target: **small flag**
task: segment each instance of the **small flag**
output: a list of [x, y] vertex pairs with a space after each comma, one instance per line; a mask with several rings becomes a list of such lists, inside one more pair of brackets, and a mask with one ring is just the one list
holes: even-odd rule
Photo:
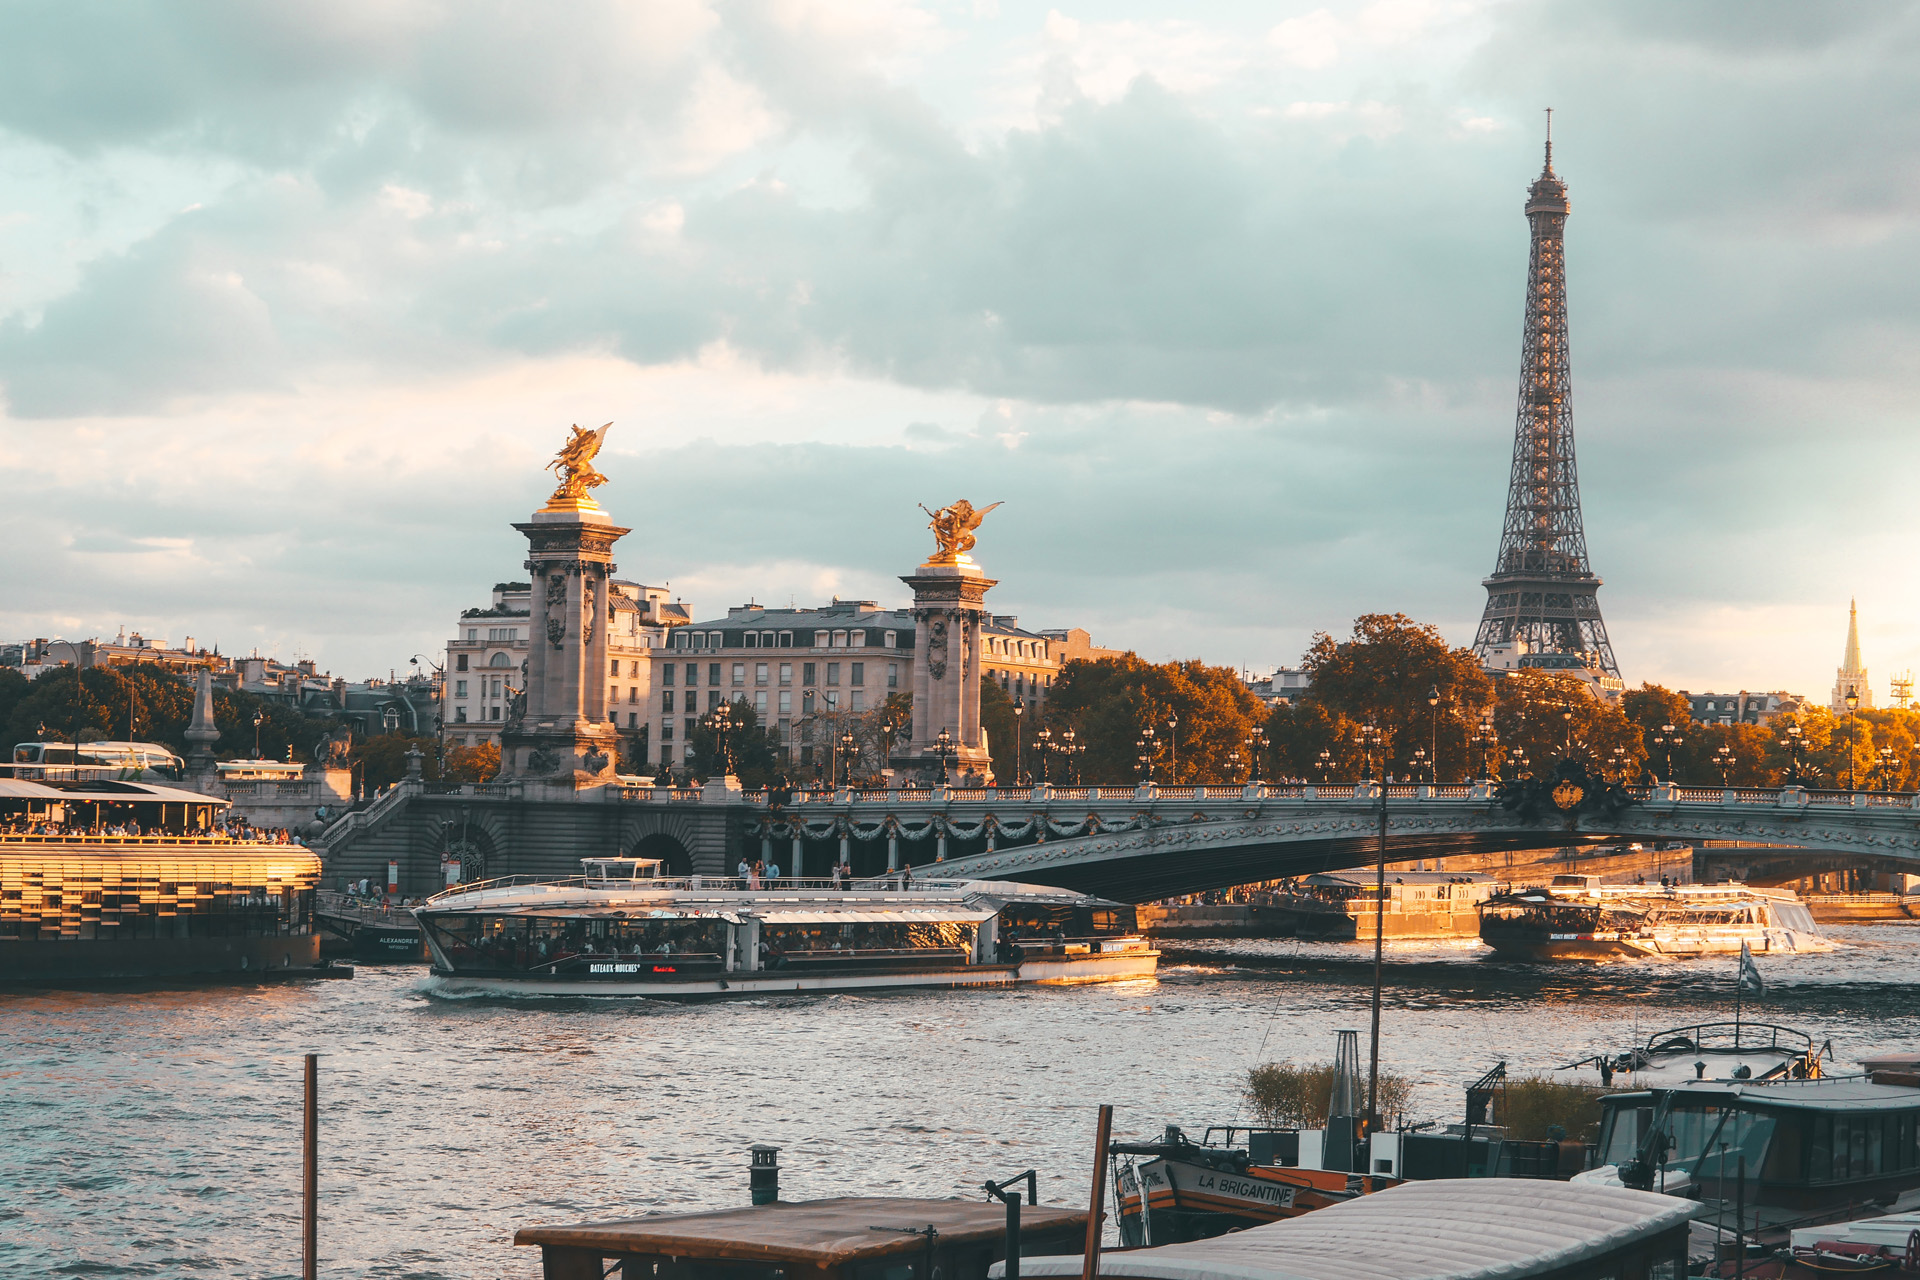
[[1753, 960], [1748, 944], [1743, 942], [1741, 947], [1737, 983], [1737, 989], [1740, 993], [1760, 997], [1765, 995], [1764, 981]]

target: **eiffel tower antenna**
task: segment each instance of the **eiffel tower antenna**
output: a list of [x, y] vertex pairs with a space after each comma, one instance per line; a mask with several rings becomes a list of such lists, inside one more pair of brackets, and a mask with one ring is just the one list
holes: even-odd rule
[[1530, 187], [1525, 212], [1531, 227], [1531, 252], [1514, 448], [1502, 538], [1493, 574], [1483, 581], [1489, 594], [1473, 647], [1484, 662], [1496, 647], [1515, 646], [1522, 653], [1578, 656], [1581, 664], [1611, 677], [1620, 675], [1595, 596], [1602, 580], [1591, 570], [1585, 541], [1575, 460], [1565, 284], [1564, 229], [1570, 209], [1566, 185], [1551, 169], [1550, 111], [1545, 169]]

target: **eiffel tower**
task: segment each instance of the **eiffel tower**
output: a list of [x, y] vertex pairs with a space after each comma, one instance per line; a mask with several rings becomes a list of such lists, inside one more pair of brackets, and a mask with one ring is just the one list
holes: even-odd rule
[[1551, 114], [1549, 110], [1544, 170], [1530, 188], [1525, 213], [1533, 230], [1514, 453], [1502, 538], [1494, 573], [1483, 582], [1489, 594], [1473, 647], [1484, 662], [1496, 647], [1523, 642], [1527, 653], [1577, 655], [1585, 666], [1618, 678], [1619, 672], [1596, 599], [1601, 582], [1590, 567], [1584, 534], [1575, 462], [1565, 289], [1564, 226], [1570, 209], [1566, 185], [1552, 169]]

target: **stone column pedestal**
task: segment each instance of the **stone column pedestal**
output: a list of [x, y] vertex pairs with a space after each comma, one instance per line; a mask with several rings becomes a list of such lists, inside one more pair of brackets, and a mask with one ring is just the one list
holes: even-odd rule
[[913, 676], [913, 740], [897, 749], [890, 763], [897, 769], [940, 771], [943, 760], [934, 749], [943, 729], [951, 738], [953, 754], [946, 758], [946, 780], [958, 783], [972, 773], [984, 784], [992, 781], [989, 746], [980, 719], [980, 683], [983, 671], [985, 611], [984, 594], [997, 583], [963, 555], [949, 563], [927, 563], [901, 580], [915, 590], [912, 612], [916, 623], [916, 657]]

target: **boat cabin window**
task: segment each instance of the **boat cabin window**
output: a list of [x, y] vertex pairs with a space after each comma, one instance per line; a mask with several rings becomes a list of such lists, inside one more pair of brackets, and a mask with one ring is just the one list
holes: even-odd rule
[[1086, 938], [1102, 936], [1129, 936], [1137, 933], [1136, 910], [1129, 904], [1099, 902], [1085, 905], [1011, 905], [1002, 912], [1000, 928], [1003, 935], [1034, 939], [1057, 935], [1063, 939]]
[[658, 878], [662, 864], [659, 860], [624, 858], [606, 858], [602, 859], [582, 859], [584, 877], [589, 880], [612, 880], [625, 881]]
[[727, 922], [715, 919], [607, 917], [557, 917], [446, 913], [429, 915], [425, 922], [454, 968], [472, 971], [523, 971], [561, 966], [569, 971], [600, 972], [599, 965], [643, 966], [634, 972], [683, 972], [724, 966]]
[[948, 962], [963, 960], [973, 949], [975, 924], [952, 921], [903, 923], [862, 922], [762, 925], [760, 936], [762, 968], [782, 968], [797, 964], [876, 959], [943, 959]]
[[1805, 1122], [1808, 1132], [1807, 1182], [1838, 1182], [1872, 1178], [1920, 1168], [1920, 1113], [1910, 1111], [1893, 1113], [1815, 1115]]

